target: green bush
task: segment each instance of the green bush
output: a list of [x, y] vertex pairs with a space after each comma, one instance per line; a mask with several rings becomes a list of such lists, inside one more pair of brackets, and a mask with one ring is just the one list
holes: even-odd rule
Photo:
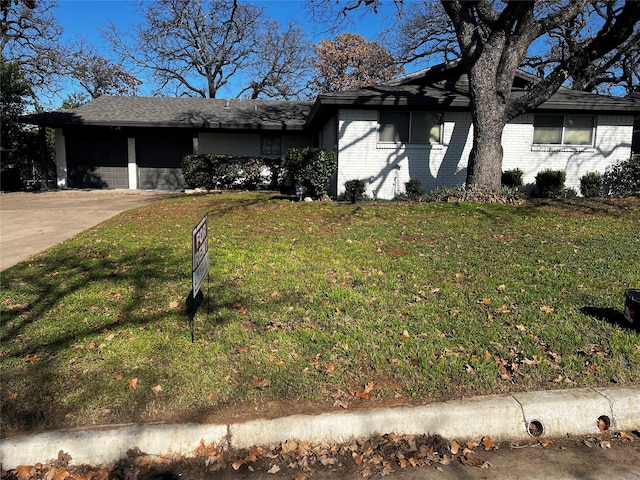
[[315, 198], [319, 198], [326, 194], [329, 180], [337, 169], [337, 159], [334, 151], [309, 147], [290, 148], [285, 155], [283, 164], [286, 180], [297, 187], [302, 187], [307, 195]]
[[267, 160], [257, 157], [247, 157], [211, 154], [196, 154], [183, 157], [182, 168], [186, 184], [191, 188], [201, 188], [212, 189], [216, 188], [229, 189], [239, 188], [253, 190], [257, 189], [258, 185], [265, 181], [263, 172], [267, 164]]
[[184, 178], [186, 183], [189, 188], [200, 188], [211, 189], [215, 188], [215, 181], [213, 177], [213, 169], [208, 155], [188, 155], [182, 158], [182, 169]]
[[507, 170], [502, 172], [501, 179], [501, 185], [508, 188], [520, 188], [523, 184], [523, 177], [524, 173], [521, 169], [517, 168], [518, 169]]
[[621, 196], [626, 195], [634, 195], [640, 193], [640, 155], [633, 155], [629, 160], [621, 161], [610, 167], [606, 171], [604, 177], [605, 190], [608, 194]]
[[408, 200], [417, 200], [424, 196], [425, 194], [424, 188], [422, 186], [420, 181], [416, 179], [411, 179], [405, 183], [405, 189]]
[[364, 200], [366, 196], [365, 192], [366, 188], [364, 180], [354, 179], [345, 182], [345, 191], [344, 196], [345, 200], [349, 201], [353, 203]]
[[562, 195], [565, 189], [566, 172], [548, 169], [538, 173], [535, 178], [536, 196], [543, 198], [554, 198]]
[[583, 196], [587, 198], [599, 197], [602, 195], [603, 185], [603, 176], [598, 172], [590, 172], [580, 177], [580, 191]]

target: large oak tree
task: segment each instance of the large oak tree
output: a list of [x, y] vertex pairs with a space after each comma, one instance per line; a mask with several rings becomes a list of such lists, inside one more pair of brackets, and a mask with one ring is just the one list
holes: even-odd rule
[[[502, 161], [501, 137], [506, 123], [517, 116], [538, 106], [549, 98], [562, 86], [571, 83], [571, 78], [578, 85], [596, 77], [591, 74], [585, 79], [585, 72], [604, 71], [602, 67], [610, 58], [609, 68], [631, 48], [637, 47], [638, 26], [640, 22], [640, 8], [636, 0], [517, 0], [468, 0], [424, 0], [421, 8], [407, 9], [402, 0], [393, 1], [413, 22], [407, 30], [406, 40], [414, 43], [404, 51], [413, 53], [414, 57], [432, 55], [434, 46], [439, 46], [450, 58], [457, 55], [463, 63], [469, 78], [471, 111], [474, 131], [473, 146], [467, 169], [467, 184], [494, 189], [500, 188]], [[536, 48], [564, 30], [574, 32], [564, 37], [566, 42], [573, 38], [575, 44], [548, 60], [539, 71], [539, 81], [523, 95], [516, 97], [511, 95], [511, 89], [517, 70], [523, 66]], [[383, 0], [354, 0], [341, 8], [344, 15], [359, 7], [378, 10]], [[450, 45], [451, 33], [455, 39], [455, 45]]]

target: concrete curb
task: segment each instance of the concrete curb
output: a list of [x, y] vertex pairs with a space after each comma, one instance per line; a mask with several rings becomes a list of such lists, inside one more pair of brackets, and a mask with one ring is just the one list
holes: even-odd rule
[[18, 465], [32, 464], [56, 457], [60, 450], [70, 454], [74, 464], [104, 465], [113, 463], [125, 458], [127, 450], [137, 447], [145, 453], [159, 455], [175, 454], [190, 456], [202, 441], [230, 448], [246, 448], [256, 445], [268, 445], [294, 438], [306, 440], [313, 443], [344, 442], [354, 438], [394, 432], [400, 434], [436, 433], [448, 438], [479, 440], [487, 434], [497, 441], [525, 439], [531, 436], [530, 430], [545, 437], [557, 437], [569, 434], [578, 435], [599, 434], [598, 419], [615, 431], [640, 429], [640, 387], [634, 388], [594, 388], [534, 392], [478, 397], [421, 406], [349, 411], [316, 415], [296, 415], [270, 420], [258, 420], [241, 423], [217, 425], [183, 424], [152, 424], [115, 426], [66, 430], [7, 438], [0, 441], [0, 461], [4, 469], [14, 468]]

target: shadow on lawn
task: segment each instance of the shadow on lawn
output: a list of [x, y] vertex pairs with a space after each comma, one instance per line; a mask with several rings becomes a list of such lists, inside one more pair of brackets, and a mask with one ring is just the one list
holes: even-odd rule
[[[184, 260], [168, 259], [172, 254], [162, 247], [140, 247], [125, 253], [115, 252], [113, 248], [88, 242], [76, 250], [65, 248], [61, 253], [54, 251], [43, 259], [36, 259], [4, 271], [0, 283], [2, 290], [0, 333], [0, 360], [3, 388], [0, 392], [2, 425], [6, 429], [58, 428], [73, 425], [64, 418], [74, 413], [64, 401], [72, 396], [76, 405], [93, 405], [110, 396], [112, 368], [100, 353], [107, 334], [121, 335], [141, 329], [164, 329], [190, 339], [189, 316], [202, 300], [200, 295], [188, 305], [170, 305], [172, 299], [188, 296], [191, 286], [189, 254]], [[136, 412], [123, 413], [130, 419], [142, 415], [154, 396], [139, 389], [128, 393], [135, 396]], [[86, 287], [104, 283], [104, 297], [96, 301], [86, 300]], [[212, 309], [232, 311], [234, 302], [216, 301], [211, 304]], [[98, 378], [89, 379], [79, 366], [82, 362]], [[160, 384], [161, 378], [153, 378], [154, 373], [147, 372], [147, 380], [153, 385]], [[233, 287], [226, 284], [211, 286], [220, 292]], [[231, 319], [218, 315], [215, 323], [223, 323]], [[104, 366], [104, 370], [96, 373], [95, 363]], [[148, 360], [143, 352], [140, 357], [141, 366]], [[231, 295], [222, 294], [217, 299], [231, 298]], [[176, 315], [183, 318], [176, 327]], [[95, 295], [95, 286], [89, 295]], [[185, 266], [178, 269], [172, 265]]]
[[623, 312], [612, 308], [598, 307], [588, 307], [584, 306], [579, 310], [584, 314], [605, 321], [613, 325], [623, 328], [638, 331], [640, 331], [637, 325], [632, 324], [626, 320]]

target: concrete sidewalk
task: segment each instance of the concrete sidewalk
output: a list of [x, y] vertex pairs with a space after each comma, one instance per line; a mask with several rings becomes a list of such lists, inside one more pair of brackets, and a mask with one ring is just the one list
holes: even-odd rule
[[354, 438], [394, 432], [398, 434], [439, 434], [448, 439], [479, 439], [487, 435], [498, 441], [517, 440], [539, 436], [547, 438], [561, 437], [567, 434], [578, 435], [599, 434], [604, 426], [613, 431], [631, 431], [640, 429], [640, 386], [623, 388], [594, 388], [533, 392], [479, 397], [420, 406], [338, 412], [315, 415], [297, 415], [268, 420], [257, 420], [240, 423], [208, 425], [200, 424], [156, 424], [109, 426], [86, 429], [75, 429], [19, 436], [0, 440], [0, 461], [6, 470], [18, 465], [31, 464], [56, 456], [60, 450], [70, 454], [74, 464], [107, 465], [126, 458], [126, 451], [135, 447], [149, 454], [160, 455], [170, 453], [191, 456], [201, 440], [228, 448], [246, 448], [256, 445], [269, 445], [295, 438], [316, 443], [342, 443]]

